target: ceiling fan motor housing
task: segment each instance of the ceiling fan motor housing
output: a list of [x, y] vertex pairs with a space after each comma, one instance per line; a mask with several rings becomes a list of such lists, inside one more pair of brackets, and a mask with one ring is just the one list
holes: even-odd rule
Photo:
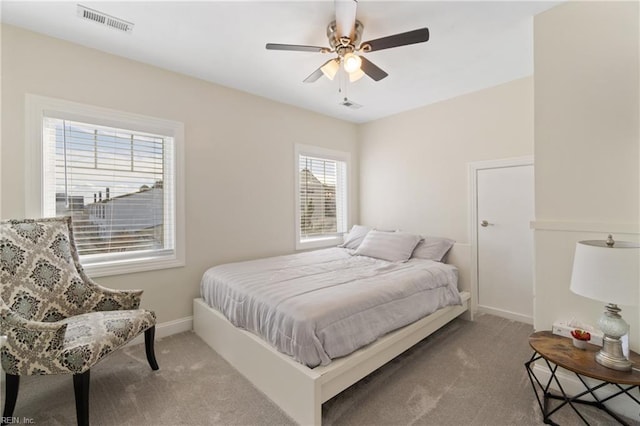
[[364, 25], [358, 20], [355, 21], [354, 29], [350, 37], [340, 37], [337, 33], [337, 27], [335, 19], [327, 26], [327, 37], [332, 50], [336, 52], [339, 57], [343, 57], [346, 53], [351, 53], [357, 50], [357, 47], [361, 42]]

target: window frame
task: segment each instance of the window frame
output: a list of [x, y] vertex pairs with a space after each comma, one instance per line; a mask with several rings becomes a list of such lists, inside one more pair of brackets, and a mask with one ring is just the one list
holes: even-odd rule
[[26, 138], [25, 151], [25, 211], [26, 217], [40, 218], [45, 216], [45, 189], [43, 120], [45, 116], [83, 122], [105, 126], [158, 134], [172, 137], [173, 162], [168, 162], [164, 172], [173, 178], [172, 184], [164, 187], [173, 187], [173, 200], [169, 204], [172, 208], [166, 213], [174, 218], [173, 249], [164, 249], [143, 257], [123, 258], [117, 254], [94, 256], [94, 261], [90, 263], [82, 262], [86, 273], [92, 277], [107, 276], [179, 267], [185, 266], [186, 252], [185, 242], [184, 171], [184, 123], [141, 115], [59, 99], [27, 94], [25, 104], [26, 108], [25, 133]]
[[[343, 235], [348, 232], [348, 226], [350, 222], [351, 172], [351, 155], [349, 152], [341, 151], [315, 146], [299, 144], [295, 144], [294, 155], [295, 156], [294, 163], [295, 182], [294, 193], [295, 215], [295, 246], [296, 250], [302, 250], [324, 248], [339, 245], [343, 240]], [[301, 155], [323, 159], [344, 162], [346, 167], [344, 178], [346, 181], [344, 191], [345, 191], [343, 203], [344, 215], [344, 230], [340, 231], [334, 236], [325, 236], [303, 239], [301, 235], [301, 226], [300, 228], [302, 213], [300, 207], [300, 174], [299, 172]]]

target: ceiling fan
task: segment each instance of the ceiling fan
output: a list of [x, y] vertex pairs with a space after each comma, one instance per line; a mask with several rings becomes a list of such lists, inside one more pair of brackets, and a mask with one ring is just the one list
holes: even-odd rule
[[334, 53], [338, 56], [328, 60], [305, 79], [304, 82], [309, 83], [314, 82], [324, 75], [332, 81], [342, 65], [352, 83], [366, 74], [376, 82], [388, 76], [389, 74], [365, 58], [362, 54], [390, 48], [425, 42], [429, 40], [429, 31], [427, 27], [376, 39], [361, 43], [361, 38], [364, 26], [356, 17], [357, 0], [335, 0], [335, 20], [329, 23], [327, 30], [327, 35], [330, 47], [269, 43], [265, 44], [267, 50], [297, 51], [306, 52]]

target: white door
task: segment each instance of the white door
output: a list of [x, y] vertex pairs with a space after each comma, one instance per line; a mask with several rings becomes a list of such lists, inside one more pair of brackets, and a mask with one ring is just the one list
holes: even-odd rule
[[478, 310], [508, 318], [533, 324], [533, 233], [529, 226], [534, 217], [534, 173], [533, 164], [516, 166], [477, 169], [477, 254]]

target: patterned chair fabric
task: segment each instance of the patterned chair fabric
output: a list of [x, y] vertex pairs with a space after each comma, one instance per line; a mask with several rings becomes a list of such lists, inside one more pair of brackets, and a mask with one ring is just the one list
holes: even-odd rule
[[1, 351], [1, 364], [6, 373], [15, 375], [76, 374], [84, 373], [108, 354], [127, 343], [141, 333], [155, 326], [155, 313], [139, 308], [142, 290], [111, 290], [94, 283], [84, 272], [79, 260], [73, 237], [70, 217], [49, 219], [0, 221], [0, 334], [8, 337]]

